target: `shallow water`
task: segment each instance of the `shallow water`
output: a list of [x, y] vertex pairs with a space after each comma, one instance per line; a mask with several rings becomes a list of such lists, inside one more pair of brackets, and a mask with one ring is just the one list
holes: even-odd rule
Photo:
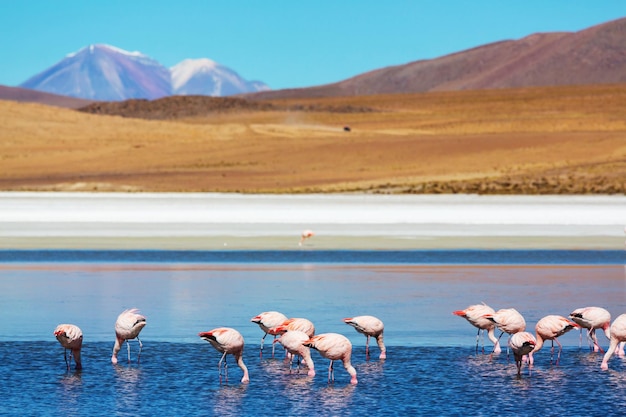
[[[0, 414], [15, 415], [282, 415], [452, 415], [537, 414], [560, 415], [621, 413], [625, 404], [626, 360], [613, 357], [608, 372], [599, 370], [602, 355], [591, 353], [576, 330], [559, 338], [565, 348], [558, 366], [551, 364], [549, 344], [536, 354], [532, 371], [525, 366], [519, 379], [513, 360], [504, 353], [493, 357], [475, 353], [476, 329], [450, 312], [483, 301], [495, 308], [515, 307], [525, 316], [529, 332], [540, 318], [548, 314], [566, 315], [575, 308], [594, 304], [608, 309], [614, 317], [626, 311], [626, 278], [623, 254], [580, 252], [576, 264], [554, 262], [562, 253], [546, 251], [538, 258], [488, 250], [464, 264], [354, 261], [344, 262], [260, 261], [249, 253], [247, 261], [227, 262], [118, 261], [115, 257], [98, 261], [28, 261], [18, 259], [0, 264], [0, 303], [3, 307], [0, 347], [4, 376], [0, 381], [0, 390], [9, 400], [0, 404]], [[346, 335], [353, 342], [353, 361], [360, 383], [353, 387], [343, 367], [337, 363], [334, 384], [327, 383], [327, 361], [313, 351], [317, 375], [310, 379], [305, 372], [290, 374], [288, 365], [266, 353], [259, 358], [261, 331], [249, 318], [266, 310], [278, 310], [292, 317], [306, 317], [315, 322], [317, 333], [336, 332]], [[120, 310], [138, 306], [149, 320], [141, 335], [144, 346], [140, 363], [110, 365], [114, 322]], [[246, 340], [245, 359], [250, 371], [251, 384], [240, 384], [241, 371], [230, 358], [229, 381], [220, 383], [217, 367], [220, 355], [196, 333], [221, 326], [238, 328]], [[377, 315], [384, 321], [388, 360], [365, 360], [365, 338], [341, 322], [341, 318], [361, 314]], [[51, 334], [56, 325], [65, 322], [77, 324], [84, 330], [83, 371], [66, 371], [62, 349]], [[133, 361], [137, 353], [137, 342], [131, 342]], [[602, 333], [599, 340], [604, 347], [608, 344]], [[373, 357], [377, 358], [377, 346], [372, 346]], [[612, 259], [605, 264], [593, 259]]]
[[363, 346], [354, 347], [353, 361], [359, 377], [358, 386], [349, 385], [349, 376], [341, 366], [336, 367], [334, 384], [327, 383], [327, 362], [314, 353], [318, 375], [311, 378], [304, 371], [289, 373], [288, 366], [281, 359], [259, 358], [257, 346], [249, 346], [244, 358], [251, 373], [251, 383], [240, 384], [241, 371], [230, 358], [229, 381], [220, 383], [217, 368], [218, 354], [207, 342], [185, 343], [146, 342], [141, 362], [114, 366], [108, 363], [111, 343], [85, 343], [84, 350], [85, 370], [65, 372], [62, 351], [56, 342], [36, 342], [0, 343], [5, 377], [0, 380], [0, 389], [8, 400], [0, 404], [0, 414], [77, 416], [82, 415], [233, 415], [363, 415], [494, 415], [502, 413], [520, 415], [620, 415], [626, 403], [626, 361], [616, 358], [611, 361], [611, 371], [600, 371], [601, 356], [576, 348], [567, 348], [563, 353], [559, 366], [549, 364], [549, 352], [541, 352], [532, 370], [524, 366], [521, 378], [517, 377], [514, 362], [503, 354], [492, 358], [488, 355], [475, 355], [471, 349], [444, 347], [393, 347], [387, 361], [365, 360]]

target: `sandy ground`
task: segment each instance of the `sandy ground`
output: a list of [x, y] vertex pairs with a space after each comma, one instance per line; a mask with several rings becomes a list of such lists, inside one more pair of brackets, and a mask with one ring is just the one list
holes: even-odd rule
[[372, 96], [276, 102], [277, 108], [301, 108], [306, 110], [207, 109], [192, 117], [181, 117], [186, 109], [164, 101], [163, 120], [145, 119], [146, 115], [98, 115], [34, 104], [0, 101], [0, 191], [71, 191], [301, 193], [359, 192], [417, 194], [626, 194], [626, 85], [617, 85]]
[[[422, 249], [457, 248], [502, 249], [507, 248], [624, 249], [626, 216], [626, 197], [620, 196], [551, 196], [393, 196], [371, 195], [257, 195], [198, 193], [173, 194], [169, 193], [126, 194], [121, 193], [0, 193], [0, 249], [56, 248], [107, 249], [165, 249], [230, 250], [253, 249], [276, 250], [369, 249]], [[301, 232], [307, 228], [316, 234], [300, 244]]]

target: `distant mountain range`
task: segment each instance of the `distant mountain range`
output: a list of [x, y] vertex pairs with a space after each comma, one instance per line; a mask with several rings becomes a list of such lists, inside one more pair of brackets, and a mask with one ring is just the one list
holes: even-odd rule
[[[124, 100], [130, 98], [144, 98], [153, 99], [175, 94], [224, 95], [245, 94], [247, 98], [260, 99], [344, 96], [524, 87], [626, 83], [626, 17], [576, 32], [537, 33], [518, 40], [506, 40], [485, 45], [433, 59], [416, 61], [407, 64], [383, 68], [330, 84], [297, 89], [271, 90], [263, 83], [243, 80], [233, 71], [207, 59], [186, 60], [169, 69], [140, 53], [124, 51], [107, 45], [93, 45], [71, 54], [54, 66], [23, 83], [21, 87], [91, 100]], [[14, 87], [0, 88], [0, 98], [24, 101], [38, 101], [34, 96]], [[48, 94], [40, 102], [54, 101], [58, 105], [71, 106]]]
[[207, 59], [185, 60], [170, 69], [165, 67], [155, 60], [139, 52], [130, 52], [108, 45], [99, 44], [89, 46], [68, 55], [58, 63], [22, 83], [19, 87], [44, 92], [89, 100], [106, 101], [120, 101], [130, 99], [155, 99], [172, 95], [199, 95], [222, 96], [269, 90], [268, 86], [259, 81], [246, 81], [233, 70]]
[[262, 99], [365, 95], [504, 88], [617, 83], [626, 83], [626, 17], [577, 32], [537, 33], [518, 40], [510, 40], [493, 43], [433, 59], [417, 61], [402, 65], [388, 67], [362, 74], [340, 82], [307, 88], [280, 90], [257, 93], [253, 97]]

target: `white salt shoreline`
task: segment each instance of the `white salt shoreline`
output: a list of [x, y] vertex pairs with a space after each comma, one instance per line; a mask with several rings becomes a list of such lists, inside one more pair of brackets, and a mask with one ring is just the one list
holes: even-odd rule
[[606, 249], [624, 249], [626, 216], [626, 196], [488, 196], [466, 195], [379, 195], [357, 194], [323, 195], [255, 195], [200, 193], [106, 193], [0, 192], [0, 249], [34, 248], [149, 249], [302, 249], [298, 244], [302, 229], [311, 229], [317, 234], [303, 244], [304, 248], [327, 249], [523, 248]]

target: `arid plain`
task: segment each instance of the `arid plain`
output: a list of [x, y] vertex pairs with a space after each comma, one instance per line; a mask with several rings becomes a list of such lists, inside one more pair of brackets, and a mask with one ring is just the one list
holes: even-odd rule
[[624, 194], [626, 190], [626, 85], [606, 85], [511, 89], [347, 97], [270, 100], [267, 110], [257, 105], [210, 109], [190, 116], [177, 107], [163, 113], [156, 119], [93, 114], [38, 104], [0, 101], [0, 190], [31, 190], [167, 192], [318, 193], [343, 192], [523, 194]]

